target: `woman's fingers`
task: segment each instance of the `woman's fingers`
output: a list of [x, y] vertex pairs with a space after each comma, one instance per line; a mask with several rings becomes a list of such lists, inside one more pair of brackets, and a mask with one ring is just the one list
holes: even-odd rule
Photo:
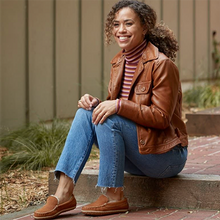
[[97, 109], [97, 107], [93, 112], [92, 122], [97, 125], [99, 123], [103, 123], [107, 117], [107, 114], [105, 110], [102, 110], [102, 108]]
[[78, 103], [78, 108], [83, 108], [87, 110], [88, 110], [88, 106], [86, 106], [84, 102], [81, 100], [79, 100]]
[[85, 95], [81, 97], [81, 98], [78, 102], [78, 106], [79, 108], [83, 108], [87, 110], [91, 110], [93, 104], [92, 101], [94, 98], [95, 97], [90, 96], [92, 95], [86, 94]]
[[[99, 104], [93, 111], [92, 122], [97, 125], [98, 123], [102, 124], [110, 115], [115, 114], [116, 110], [115, 109], [116, 100], [112, 100], [110, 101], [106, 101]], [[93, 106], [94, 106], [99, 103], [98, 99], [94, 98], [95, 97], [88, 95], [90, 94], [85, 94], [85, 95], [81, 97], [81, 98], [78, 102], [78, 108], [82, 108], [86, 110], [91, 110]]]
[[102, 124], [110, 115], [115, 114], [116, 110], [115, 112], [115, 100], [110, 100], [112, 101], [106, 101], [101, 103], [94, 109], [93, 113], [92, 122], [97, 125], [98, 123]]

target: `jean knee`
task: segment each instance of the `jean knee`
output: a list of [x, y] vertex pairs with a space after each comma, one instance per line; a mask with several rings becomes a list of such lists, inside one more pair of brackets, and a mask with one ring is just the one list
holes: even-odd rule
[[82, 108], [79, 108], [76, 113], [75, 116], [76, 117], [80, 117], [82, 119], [84, 117], [89, 118], [87, 117], [91, 118], [93, 110], [86, 110]]
[[87, 114], [89, 111], [82, 108], [78, 108], [78, 111], [77, 109], [76, 114]]

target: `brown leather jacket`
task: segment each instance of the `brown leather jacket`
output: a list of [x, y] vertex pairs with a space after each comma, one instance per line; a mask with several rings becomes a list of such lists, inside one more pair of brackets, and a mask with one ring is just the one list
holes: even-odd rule
[[[182, 93], [178, 70], [175, 64], [168, 58], [164, 54], [159, 52], [157, 47], [148, 42], [134, 75], [128, 100], [122, 99], [120, 108], [117, 114], [133, 121], [137, 124], [137, 131], [139, 151], [142, 154], [159, 154], [167, 152], [175, 146], [181, 144], [183, 147], [188, 145], [186, 127], [181, 118]], [[118, 98], [123, 78], [125, 60], [121, 50], [111, 61], [112, 66], [111, 71], [111, 76], [108, 89], [108, 100], [114, 100]]]

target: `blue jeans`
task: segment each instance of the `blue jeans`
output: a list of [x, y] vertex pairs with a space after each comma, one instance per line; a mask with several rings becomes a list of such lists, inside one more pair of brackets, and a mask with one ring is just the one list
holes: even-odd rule
[[73, 179], [74, 184], [76, 183], [87, 160], [88, 160], [91, 150], [93, 144], [96, 143], [100, 151], [100, 158], [98, 182], [97, 186], [104, 187], [123, 187], [124, 171], [136, 175], [142, 175], [155, 178], [163, 178], [175, 176], [184, 168], [187, 157], [187, 147], [182, 147], [178, 145], [168, 152], [163, 154], [155, 154], [141, 155], [138, 150], [136, 124], [133, 122], [125, 118], [115, 114], [107, 118], [103, 124], [94, 125], [92, 122], [92, 116], [93, 110], [89, 111], [79, 108], [74, 119], [68, 135], [66, 141], [65, 145], [55, 170], [55, 177], [59, 179], [60, 172], [62, 172]]

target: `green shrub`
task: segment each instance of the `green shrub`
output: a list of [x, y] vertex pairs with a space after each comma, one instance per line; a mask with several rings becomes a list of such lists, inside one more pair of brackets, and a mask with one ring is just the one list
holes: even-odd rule
[[27, 127], [14, 131], [8, 133], [0, 137], [0, 145], [8, 149], [8, 155], [4, 156], [0, 162], [0, 172], [4, 172], [10, 169], [21, 168], [29, 170], [38, 170], [44, 167], [54, 167], [58, 160], [62, 150], [70, 127], [70, 123], [66, 121], [56, 119], [49, 123], [41, 123], [31, 124]]
[[210, 108], [220, 106], [220, 83], [215, 83], [214, 85], [198, 86], [190, 90], [186, 91], [183, 95], [183, 101], [188, 105], [191, 107], [208, 108]]

